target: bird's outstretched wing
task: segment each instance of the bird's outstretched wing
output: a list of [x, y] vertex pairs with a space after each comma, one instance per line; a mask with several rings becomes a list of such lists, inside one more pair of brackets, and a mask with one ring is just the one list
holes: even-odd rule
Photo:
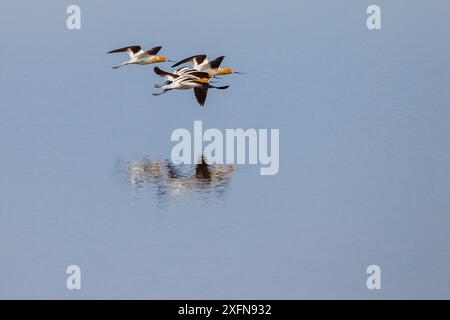
[[125, 47], [110, 51], [108, 54], [110, 53], [127, 52], [131, 58], [135, 55], [141, 53], [143, 53], [142, 47], [138, 45], [135, 45], [131, 46]]
[[194, 67], [202, 63], [206, 60], [207, 60], [207, 55], [195, 55], [182, 60], [174, 64], [172, 67], [176, 67], [185, 63], [191, 62], [194, 66]]
[[209, 64], [211, 69], [215, 69], [219, 68], [220, 65], [225, 57], [226, 56], [221, 56], [209, 62]]
[[155, 73], [166, 80], [171, 81], [173, 81], [179, 77], [180, 77], [179, 75], [167, 72], [163, 70], [158, 67], [155, 67], [154, 70]]
[[205, 72], [195, 71], [191, 71], [187, 74], [190, 76], [192, 76], [198, 78], [209, 78], [209, 74]]
[[206, 99], [208, 90], [207, 86], [203, 87], [194, 88], [194, 92], [196, 99], [200, 106], [204, 106]]
[[160, 51], [162, 47], [161, 46], [157, 46], [149, 50], [145, 51], [146, 54], [151, 55], [155, 55]]

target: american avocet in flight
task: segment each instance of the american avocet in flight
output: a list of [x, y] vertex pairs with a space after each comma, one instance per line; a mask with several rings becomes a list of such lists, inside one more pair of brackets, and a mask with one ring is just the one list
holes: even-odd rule
[[131, 58], [127, 61], [119, 65], [113, 67], [114, 70], [120, 67], [131, 64], [136, 64], [143, 65], [161, 62], [173, 62], [164, 56], [157, 56], [157, 53], [161, 50], [162, 46], [158, 46], [146, 51], [142, 50], [141, 46], [137, 45], [133, 45], [135, 46], [130, 46], [110, 51], [109, 53], [127, 52], [129, 56]]
[[204, 72], [206, 72], [211, 76], [209, 77], [214, 77], [220, 75], [230, 74], [234, 73], [238, 74], [242, 74], [241, 72], [237, 72], [234, 68], [220, 68], [220, 64], [223, 62], [224, 56], [217, 57], [217, 58], [209, 62], [206, 55], [195, 55], [182, 60], [174, 64], [172, 67], [176, 67], [189, 62], [192, 63], [193, 69]]
[[[180, 76], [184, 76], [191, 75], [195, 76], [197, 75], [199, 71], [197, 70], [185, 67], [182, 67], [172, 72], [172, 74]], [[165, 84], [158, 84], [154, 86], [157, 88], [158, 88]], [[211, 77], [208, 73], [207, 76], [209, 78]]]
[[222, 89], [226, 89], [230, 86], [225, 86], [217, 87], [209, 84], [209, 74], [205, 72], [195, 71], [189, 73], [184, 75], [179, 75], [161, 70], [158, 66], [154, 68], [155, 73], [165, 79], [167, 81], [162, 85], [154, 85], [158, 88], [163, 88], [163, 91], [159, 93], [155, 93], [152, 95], [158, 96], [171, 90], [185, 90], [194, 89], [194, 93], [198, 103], [203, 107], [206, 100], [207, 94], [209, 88]]

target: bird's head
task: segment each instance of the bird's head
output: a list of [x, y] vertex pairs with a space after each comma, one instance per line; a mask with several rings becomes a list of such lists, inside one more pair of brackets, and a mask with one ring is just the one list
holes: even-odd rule
[[164, 56], [155, 56], [152, 58], [153, 62], [174, 62], [168, 58]]
[[243, 72], [239, 72], [237, 71], [233, 68], [219, 68], [216, 73], [215, 76], [219, 75], [236, 74], [244, 74]]
[[216, 75], [223, 75], [230, 74], [234, 73], [234, 69], [232, 68], [219, 68]]

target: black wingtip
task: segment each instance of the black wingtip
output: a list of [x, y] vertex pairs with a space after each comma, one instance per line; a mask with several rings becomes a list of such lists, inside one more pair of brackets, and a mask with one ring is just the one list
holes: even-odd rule
[[197, 58], [201, 58], [201, 61], [205, 61], [203, 60], [206, 59], [207, 56], [205, 54], [201, 54], [199, 55], [195, 55], [184, 59], [179, 61], [173, 65], [172, 66], [172, 67], [176, 67], [180, 65], [188, 62], [192, 60], [193, 59]]
[[157, 66], [154, 67], [154, 72], [159, 75], [160, 73], [161, 75], [162, 70]]
[[220, 56], [209, 62], [211, 68], [214, 69], [218, 69], [221, 64], [225, 56]]
[[224, 60], [225, 56], [220, 56], [215, 59], [216, 60], [220, 62], [220, 63]]
[[158, 46], [151, 48], [152, 49], [146, 51], [147, 54], [152, 55], [156, 55], [162, 48], [162, 46]]

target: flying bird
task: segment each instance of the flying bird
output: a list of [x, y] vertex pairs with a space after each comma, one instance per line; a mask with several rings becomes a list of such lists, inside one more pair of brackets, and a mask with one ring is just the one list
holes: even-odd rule
[[230, 86], [224, 86], [218, 87], [214, 86], [209, 83], [209, 73], [193, 70], [188, 73], [181, 75], [173, 73], [170, 73], [160, 69], [159, 67], [155, 67], [153, 71], [167, 81], [161, 85], [155, 85], [156, 88], [161, 88], [164, 90], [162, 92], [153, 94], [154, 96], [158, 96], [172, 90], [187, 90], [194, 89], [194, 94], [200, 106], [204, 106], [206, 100], [208, 89], [212, 88], [219, 89], [226, 89]]
[[133, 45], [135, 46], [130, 46], [110, 51], [108, 53], [115, 53], [124, 52], [128, 53], [130, 59], [117, 66], [113, 66], [113, 70], [123, 66], [131, 64], [135, 64], [144, 65], [156, 63], [161, 62], [174, 62], [163, 56], [157, 56], [157, 54], [161, 49], [163, 47], [159, 46], [155, 47], [149, 50], [145, 51], [138, 45]]
[[207, 56], [205, 54], [192, 56], [175, 63], [172, 67], [176, 67], [186, 63], [191, 63], [193, 68], [194, 69], [199, 71], [206, 72], [211, 76], [209, 77], [214, 77], [219, 75], [223, 75], [235, 73], [238, 74], [242, 74], [242, 72], [238, 72], [232, 68], [220, 68], [220, 65], [225, 57], [223, 56], [218, 57], [212, 61], [208, 61]]
[[[180, 76], [184, 76], [191, 75], [195, 76], [197, 75], [199, 71], [194, 69], [185, 67], [182, 67], [172, 72], [171, 74]], [[165, 84], [158, 84], [154, 86], [156, 87], [154, 88], [158, 88]], [[207, 75], [208, 76], [204, 75], [205, 76], [209, 78], [211, 77], [208, 73]]]

